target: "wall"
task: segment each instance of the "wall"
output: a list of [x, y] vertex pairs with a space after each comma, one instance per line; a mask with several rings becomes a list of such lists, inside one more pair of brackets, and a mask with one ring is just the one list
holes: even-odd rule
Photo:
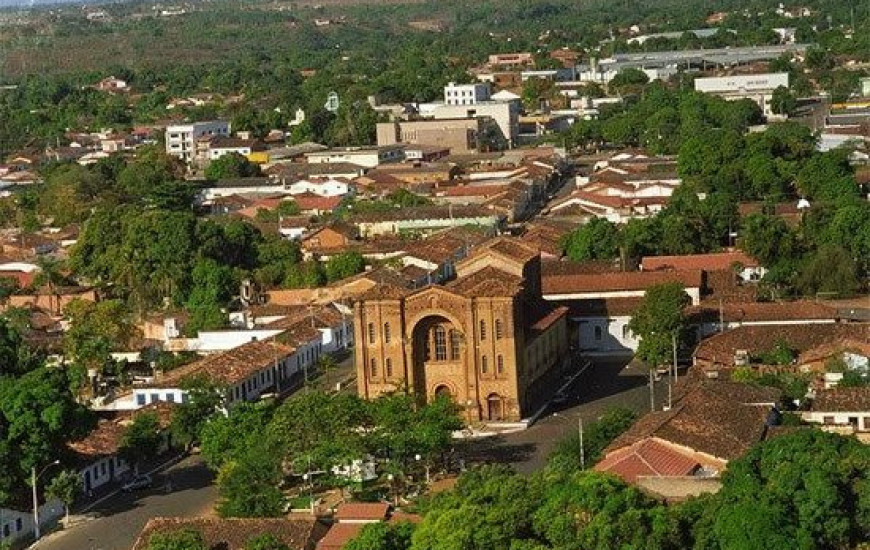
[[[31, 510], [25, 511], [14, 510], [9, 508], [0, 508], [0, 544], [7, 542], [12, 542], [32, 536], [34, 523]], [[64, 515], [64, 506], [59, 500], [55, 499], [45, 503], [39, 507], [40, 526], [43, 531], [55, 523], [57, 519]]]
[[[808, 412], [802, 412], [801, 416], [804, 421], [825, 425], [835, 425], [846, 426], [850, 424], [850, 418], [857, 420], [857, 431], [870, 432], [870, 411], [842, 412], [822, 412], [810, 411]], [[833, 422], [825, 422], [825, 417], [832, 417]]]
[[627, 329], [631, 316], [617, 316], [612, 318], [600, 317], [591, 317], [578, 319], [578, 343], [580, 350], [596, 354], [611, 355], [631, 355], [636, 351], [640, 340]]
[[82, 490], [86, 493], [90, 490], [95, 489], [113, 481], [120, 479], [121, 476], [130, 470], [129, 465], [122, 459], [115, 457], [104, 457], [97, 460], [90, 464], [86, 467], [79, 470], [83, 483]]

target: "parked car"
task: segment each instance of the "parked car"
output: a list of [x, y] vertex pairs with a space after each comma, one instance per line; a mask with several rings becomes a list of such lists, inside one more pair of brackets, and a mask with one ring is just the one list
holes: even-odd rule
[[126, 492], [130, 492], [143, 489], [150, 488], [153, 482], [152, 478], [148, 475], [136, 475], [133, 479], [126, 483], [122, 486], [122, 490]]

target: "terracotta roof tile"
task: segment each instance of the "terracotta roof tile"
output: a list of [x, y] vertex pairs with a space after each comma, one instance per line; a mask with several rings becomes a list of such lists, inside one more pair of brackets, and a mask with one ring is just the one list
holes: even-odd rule
[[703, 272], [699, 270], [687, 271], [635, 272], [559, 275], [550, 275], [542, 277], [543, 294], [562, 294], [644, 290], [656, 285], [672, 282], [679, 282], [687, 288], [701, 288], [703, 284]]
[[688, 270], [699, 269], [709, 271], [716, 271], [731, 270], [736, 263], [746, 267], [756, 267], [760, 265], [758, 261], [742, 251], [676, 256], [658, 256], [644, 257], [641, 262], [643, 271], [670, 270]]
[[460, 278], [447, 285], [448, 290], [470, 297], [507, 297], [517, 295], [522, 289], [523, 279], [500, 270], [491, 266], [487, 266], [469, 275]]
[[836, 387], [830, 389], [822, 390], [818, 390], [812, 402], [810, 410], [817, 412], [865, 412], [870, 411], [870, 387]]
[[352, 539], [356, 537], [365, 526], [365, 523], [335, 523], [329, 530], [323, 538], [317, 543], [316, 550], [340, 550]]
[[751, 322], [774, 321], [807, 320], [837, 320], [837, 310], [833, 308], [817, 302], [805, 300], [790, 302], [764, 302], [724, 303], [720, 309], [717, 304], [708, 303], [687, 308], [686, 313], [693, 322], [701, 322], [705, 321], [718, 322], [720, 318], [720, 313], [725, 322]]
[[697, 362], [701, 363], [728, 366], [733, 366], [736, 350], [745, 350], [752, 355], [771, 350], [782, 340], [799, 353], [839, 339], [870, 340], [870, 324], [857, 323], [853, 324], [830, 323], [826, 324], [743, 326], [715, 335], [701, 342], [697, 348], [694, 355]]
[[169, 372], [159, 379], [153, 382], [152, 387], [165, 388], [176, 388], [187, 378], [201, 375], [221, 384], [232, 385], [273, 364], [276, 358], [280, 359], [288, 356], [294, 352], [294, 348], [283, 344], [269, 341], [254, 341], [224, 352], [203, 358], [193, 363], [178, 368]]
[[350, 520], [382, 521], [387, 519], [391, 509], [391, 505], [381, 502], [368, 503], [358, 502], [347, 502], [339, 505], [336, 509], [334, 519], [340, 522]]
[[612, 473], [623, 479], [627, 483], [635, 483], [638, 477], [654, 476], [659, 477], [686, 476], [690, 475], [702, 465], [698, 461], [685, 452], [654, 438], [647, 438], [629, 446], [611, 452], [594, 467], [596, 471]]

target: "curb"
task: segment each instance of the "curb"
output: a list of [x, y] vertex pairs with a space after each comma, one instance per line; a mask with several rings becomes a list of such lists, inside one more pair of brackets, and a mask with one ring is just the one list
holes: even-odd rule
[[[144, 475], [152, 475], [177, 464], [188, 456], [185, 452], [174, 457], [144, 473]], [[77, 514], [82, 514], [86, 513], [99, 504], [115, 496], [121, 492], [121, 488], [118, 488], [113, 491], [101, 497], [95, 501], [89, 504], [80, 510], [76, 511]]]

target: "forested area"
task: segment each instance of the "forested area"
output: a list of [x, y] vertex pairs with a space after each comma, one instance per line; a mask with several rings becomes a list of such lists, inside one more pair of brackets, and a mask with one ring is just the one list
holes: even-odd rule
[[[786, 25], [787, 21], [773, 13], [777, 1], [728, 1], [718, 8], [732, 14], [720, 25], [731, 30], [706, 39], [651, 40], [642, 46], [629, 45], [620, 33], [635, 23], [652, 32], [700, 28], [711, 11], [704, 1], [655, 3], [551, 0], [544, 2], [514, 1], [466, 5], [453, 1], [403, 5], [330, 7], [318, 9], [291, 6], [277, 12], [255, 2], [218, 2], [180, 17], [129, 17], [141, 6], [119, 4], [105, 7], [114, 19], [107, 22], [85, 22], [80, 14], [68, 9], [60, 15], [36, 14], [32, 24], [11, 28], [0, 37], [0, 72], [4, 84], [17, 84], [17, 89], [0, 91], [0, 156], [35, 139], [50, 143], [68, 129], [123, 128], [180, 114], [201, 119], [226, 116], [236, 129], [262, 135], [271, 128], [284, 127], [300, 107], [308, 113], [306, 123], [296, 128], [292, 141], [312, 140], [335, 145], [363, 144], [372, 141], [376, 114], [367, 105], [367, 96], [377, 94], [385, 102], [429, 101], [439, 97], [443, 83], [467, 81], [466, 69], [485, 60], [487, 54], [510, 51], [536, 51], [539, 67], [554, 66], [547, 53], [567, 45], [587, 57], [641, 48], [645, 50], [773, 43], [772, 27]], [[847, 2], [806, 2], [815, 14], [797, 21], [799, 39], [820, 44], [809, 63], [818, 84], [832, 90], [837, 99], [855, 88], [857, 72], [832, 68], [837, 54], [870, 58], [870, 38], [866, 32], [843, 36], [854, 17]], [[108, 74], [128, 81], [134, 94], [108, 95], [87, 87]], [[199, 93], [218, 94], [213, 104], [172, 111], [165, 109], [170, 100]], [[328, 92], [339, 91], [342, 106], [334, 115], [322, 109]], [[407, 26], [410, 21], [437, 21], [442, 31], [423, 31]], [[870, 8], [855, 6], [854, 25], [866, 25]], [[799, 69], [790, 68], [804, 94], [811, 85]], [[332, 18], [335, 23], [325, 27], [314, 26], [313, 18]], [[301, 70], [315, 70], [317, 74], [303, 79]]]

